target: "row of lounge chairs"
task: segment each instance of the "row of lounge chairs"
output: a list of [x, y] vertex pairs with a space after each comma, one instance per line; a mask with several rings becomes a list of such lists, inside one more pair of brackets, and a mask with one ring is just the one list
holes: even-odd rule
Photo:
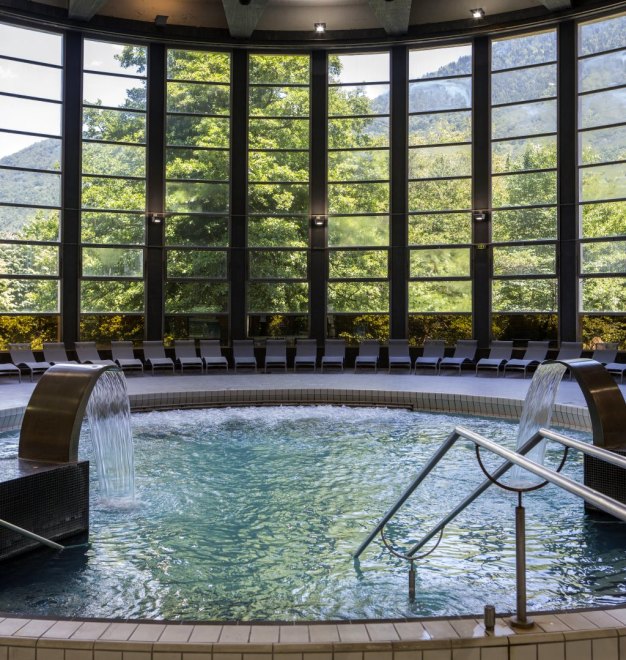
[[[388, 344], [388, 367], [390, 373], [394, 367], [416, 372], [423, 369], [434, 369], [439, 375], [443, 369], [454, 368], [461, 372], [463, 367], [473, 365], [477, 375], [480, 369], [491, 369], [506, 376], [507, 370], [522, 370], [525, 378], [528, 370], [535, 368], [546, 359], [549, 347], [549, 341], [530, 341], [522, 359], [512, 359], [513, 341], [491, 341], [489, 357], [474, 361], [479, 346], [476, 340], [459, 340], [452, 357], [445, 357], [445, 342], [441, 340], [425, 340], [423, 354], [412, 362], [407, 339], [389, 339]], [[146, 365], [154, 375], [156, 369], [171, 369], [174, 373], [177, 366], [183, 374], [185, 369], [197, 368], [204, 372], [210, 369], [229, 368], [229, 362], [222, 353], [219, 340], [199, 340], [199, 355], [194, 340], [174, 340], [174, 359], [167, 356], [162, 341], [143, 341], [144, 362], [136, 357], [130, 341], [111, 341], [112, 360], [102, 359], [97, 350], [95, 342], [76, 342], [75, 351], [79, 362], [85, 364], [115, 365], [125, 370], [137, 370], [143, 372]], [[32, 382], [34, 375], [45, 371], [54, 364], [77, 363], [69, 359], [63, 342], [43, 343], [44, 361], [37, 361], [29, 344], [8, 344], [13, 364], [0, 364], [0, 374], [15, 375], [21, 383], [21, 369], [26, 370]], [[258, 367], [252, 340], [233, 340], [233, 365], [235, 373], [242, 368], [253, 369], [256, 373]], [[317, 366], [317, 341], [313, 339], [297, 339], [293, 370], [304, 368], [315, 370]], [[285, 339], [267, 339], [264, 370], [277, 369], [287, 370], [287, 343]], [[344, 340], [328, 339], [325, 344], [325, 352], [320, 361], [321, 372], [332, 367], [344, 371], [346, 345]], [[363, 340], [359, 346], [359, 352], [355, 360], [355, 372], [363, 368], [378, 369], [380, 342], [376, 340]], [[615, 362], [618, 348], [618, 344], [604, 344], [593, 352], [592, 358], [605, 365], [608, 371], [621, 376], [622, 383], [626, 364]], [[557, 360], [580, 358], [583, 349], [582, 342], [562, 342]]]

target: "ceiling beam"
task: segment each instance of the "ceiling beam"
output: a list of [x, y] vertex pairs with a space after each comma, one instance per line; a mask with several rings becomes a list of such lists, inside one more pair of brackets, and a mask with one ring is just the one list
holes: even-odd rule
[[412, 0], [368, 0], [369, 5], [378, 20], [388, 35], [400, 35], [404, 34], [408, 31]]
[[549, 10], [554, 11], [572, 9], [572, 4], [571, 0], [541, 0], [542, 4]]
[[68, 7], [68, 18], [87, 21], [91, 20], [95, 15], [103, 6], [107, 0], [69, 0]]
[[231, 36], [239, 38], [249, 38], [255, 29], [269, 0], [249, 0], [248, 4], [243, 4], [238, 0], [222, 0], [227, 22]]

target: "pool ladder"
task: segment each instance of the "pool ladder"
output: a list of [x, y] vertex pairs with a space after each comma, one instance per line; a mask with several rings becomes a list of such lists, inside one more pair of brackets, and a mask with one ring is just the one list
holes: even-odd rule
[[[570, 449], [579, 451], [586, 455], [626, 470], [626, 458], [614, 452], [576, 440], [562, 434], [542, 428], [516, 451], [505, 448], [479, 434], [464, 427], [455, 427], [415, 478], [362, 543], [354, 555], [356, 561], [379, 533], [388, 550], [394, 555], [410, 562], [409, 581], [409, 598], [415, 598], [415, 577], [414, 562], [432, 553], [439, 544], [445, 527], [492, 485], [517, 493], [518, 503], [516, 510], [516, 614], [509, 620], [514, 627], [529, 628], [534, 625], [527, 615], [526, 604], [526, 574], [525, 511], [522, 501], [522, 493], [541, 488], [551, 483], [580, 498], [593, 507], [626, 522], [626, 504], [565, 476], [560, 473]], [[384, 528], [422, 482], [459, 440], [473, 442], [478, 463], [486, 478], [481, 484], [443, 518], [403, 555], [393, 549], [384, 536]], [[548, 468], [526, 457], [527, 453], [544, 440], [552, 441], [564, 447], [564, 454], [560, 464], [556, 469]], [[543, 482], [527, 487], [514, 487], [502, 483], [498, 480], [513, 466], [519, 466], [528, 472], [541, 478]], [[490, 475], [481, 459], [481, 448], [505, 459], [503, 463]], [[439, 534], [435, 548], [420, 556], [416, 555], [427, 543]]]

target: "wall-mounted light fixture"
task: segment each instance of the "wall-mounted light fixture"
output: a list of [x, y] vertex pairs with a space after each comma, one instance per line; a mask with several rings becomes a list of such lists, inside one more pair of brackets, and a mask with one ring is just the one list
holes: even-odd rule
[[148, 221], [152, 224], [158, 225], [163, 223], [164, 218], [164, 214], [162, 213], [150, 213], [150, 212], [146, 214]]
[[487, 220], [488, 218], [488, 212], [483, 210], [476, 210], [472, 212], [472, 214], [473, 220], [477, 222], [482, 222]]
[[312, 216], [312, 223], [314, 227], [322, 227], [326, 226], [326, 216], [324, 215], [316, 215]]
[[326, 23], [322, 22], [318, 22], [314, 24], [314, 29], [316, 33], [321, 34], [325, 33], [326, 29]]
[[158, 27], [165, 27], [167, 23], [169, 16], [165, 15], [156, 15], [155, 20], [155, 25]]
[[474, 8], [476, 9], [471, 9], [470, 12], [473, 18], [476, 19], [481, 19], [485, 17], [485, 12], [483, 8]]

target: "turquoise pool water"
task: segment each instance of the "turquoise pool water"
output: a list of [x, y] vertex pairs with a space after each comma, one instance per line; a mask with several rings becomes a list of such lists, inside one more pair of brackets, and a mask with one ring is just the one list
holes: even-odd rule
[[[101, 501], [93, 467], [90, 545], [58, 554], [45, 551], [1, 565], [0, 611], [34, 615], [211, 620], [306, 620], [478, 614], [486, 603], [494, 603], [499, 612], [515, 610], [513, 529], [515, 496], [492, 488], [446, 529], [441, 545], [432, 556], [417, 565], [417, 599], [407, 600], [407, 564], [389, 555], [376, 540], [355, 567], [352, 556], [360, 541], [453, 427], [461, 424], [514, 447], [517, 425], [487, 419], [383, 409], [327, 407], [270, 407], [158, 412], [133, 415], [138, 495], [137, 506], [114, 508]], [[550, 486], [527, 497], [529, 609], [535, 610], [626, 603], [626, 525], [586, 517], [579, 501]], [[388, 535], [401, 550], [481, 481], [473, 450], [466, 445], [452, 452], [388, 529]], [[0, 460], [17, 455], [16, 434], [0, 435]], [[576, 456], [564, 470], [581, 478], [582, 463]], [[81, 441], [82, 458], [90, 458], [88, 430]], [[548, 451], [548, 463], [557, 464], [561, 453]]]

